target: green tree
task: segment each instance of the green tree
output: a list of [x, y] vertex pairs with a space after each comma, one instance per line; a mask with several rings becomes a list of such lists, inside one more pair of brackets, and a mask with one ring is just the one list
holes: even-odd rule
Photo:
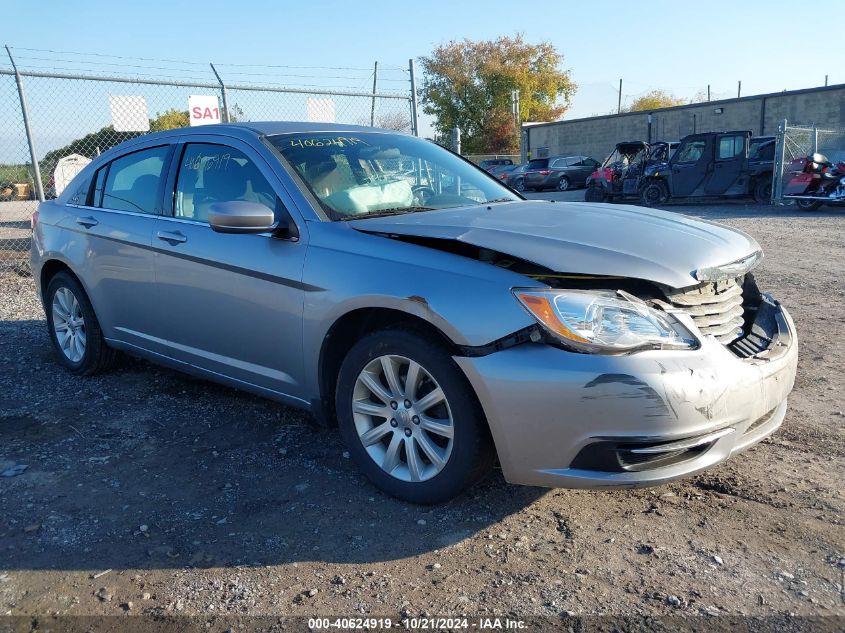
[[688, 102], [681, 98], [677, 98], [673, 95], [662, 90], [653, 90], [635, 99], [624, 111], [631, 112], [647, 111], [662, 108], [683, 105]]
[[190, 123], [188, 110], [182, 111], [174, 109], [170, 109], [160, 114], [158, 112], [156, 118], [150, 120], [150, 131], [155, 132], [188, 127]]
[[462, 131], [462, 150], [467, 153], [514, 152], [519, 144], [519, 135], [512, 116], [512, 90], [519, 90], [519, 120], [542, 121], [556, 120], [564, 114], [577, 87], [567, 70], [561, 70], [563, 57], [549, 41], [536, 44], [525, 43], [522, 35], [485, 41], [451, 41], [438, 47], [428, 56], [420, 59], [424, 74], [420, 95], [424, 112], [435, 117], [435, 129], [438, 137], [446, 138], [455, 126]]

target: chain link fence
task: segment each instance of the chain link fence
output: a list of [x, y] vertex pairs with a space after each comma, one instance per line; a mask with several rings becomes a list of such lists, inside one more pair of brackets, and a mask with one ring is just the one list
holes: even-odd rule
[[360, 125], [372, 125], [415, 133], [415, 104], [410, 90], [368, 92], [291, 88], [243, 83], [209, 83], [37, 72], [0, 68], [0, 270], [27, 271], [30, 245], [30, 218], [40, 198], [53, 199], [85, 165], [101, 153], [126, 140], [151, 132], [187, 126], [192, 122], [188, 97], [205, 96], [204, 103], [218, 104], [218, 112], [206, 113], [212, 117], [218, 113], [221, 121], [243, 122], [269, 120], [321, 121]]
[[773, 174], [772, 202], [785, 202], [790, 199], [783, 199], [783, 189], [792, 177], [790, 166], [793, 160], [804, 158], [815, 153], [821, 153], [834, 163], [845, 160], [845, 129], [824, 129], [812, 126], [791, 126], [786, 120], [779, 126], [776, 138], [776, 144]]

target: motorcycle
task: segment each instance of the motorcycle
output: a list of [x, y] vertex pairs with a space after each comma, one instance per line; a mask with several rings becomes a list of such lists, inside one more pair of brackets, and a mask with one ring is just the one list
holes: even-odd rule
[[799, 209], [806, 211], [812, 211], [817, 209], [823, 204], [845, 204], [845, 162], [840, 161], [834, 164], [821, 154], [816, 153], [803, 158], [794, 159], [789, 165], [788, 173], [792, 176], [783, 189], [783, 198], [794, 199]]

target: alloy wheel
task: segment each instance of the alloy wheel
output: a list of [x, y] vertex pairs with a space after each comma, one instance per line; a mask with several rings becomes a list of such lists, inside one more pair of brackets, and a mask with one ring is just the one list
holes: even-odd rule
[[397, 355], [384, 355], [371, 360], [360, 372], [354, 384], [352, 406], [353, 420], [358, 437], [369, 456], [384, 472], [402, 481], [417, 482], [428, 480], [440, 473], [448, 462], [452, 451], [454, 436], [454, 426], [451, 411], [445, 393], [430, 373], [419, 362]]
[[60, 287], [54, 294], [52, 304], [53, 330], [60, 349], [67, 359], [74, 363], [81, 362], [84, 356], [87, 342], [85, 324], [81, 305], [71, 290], [65, 287]]
[[561, 191], [565, 191], [569, 189], [570, 183], [568, 178], [564, 176], [565, 177], [561, 177], [558, 183], [558, 190]]

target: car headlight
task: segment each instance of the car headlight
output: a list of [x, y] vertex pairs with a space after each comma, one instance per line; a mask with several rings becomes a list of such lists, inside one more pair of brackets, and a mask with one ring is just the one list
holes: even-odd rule
[[544, 328], [564, 346], [576, 351], [603, 354], [618, 354], [649, 349], [693, 349], [699, 347], [699, 340], [671, 314], [653, 309], [644, 302], [623, 292], [572, 290], [543, 290], [515, 289], [514, 294], [520, 302]]

